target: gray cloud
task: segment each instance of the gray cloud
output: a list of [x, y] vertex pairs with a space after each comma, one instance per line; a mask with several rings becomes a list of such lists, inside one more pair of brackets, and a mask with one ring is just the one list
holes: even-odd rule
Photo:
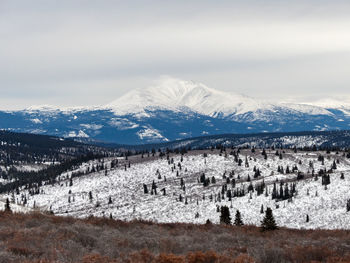
[[53, 104], [65, 106], [105, 104], [133, 88], [146, 86], [161, 75], [168, 75], [202, 82], [211, 87], [264, 98], [283, 99], [293, 96], [321, 97], [348, 94], [350, 78], [348, 71], [350, 64], [350, 20], [349, 16], [350, 4], [346, 1], [315, 0], [307, 1], [222, 1], [215, 2], [211, 1], [71, 1], [52, 1], [38, 0], [30, 1], [2, 0], [0, 4], [0, 93], [0, 108], [22, 108], [34, 104]]

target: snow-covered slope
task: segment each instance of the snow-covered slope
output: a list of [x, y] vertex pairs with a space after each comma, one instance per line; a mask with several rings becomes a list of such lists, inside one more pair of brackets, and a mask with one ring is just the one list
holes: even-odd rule
[[311, 105], [324, 108], [326, 109], [330, 109], [337, 110], [343, 112], [346, 116], [350, 116], [350, 101], [348, 100], [342, 100], [330, 98], [325, 98], [327, 99], [323, 99], [312, 102], [305, 103], [305, 105]]
[[313, 105], [319, 107], [331, 109], [339, 109], [341, 108], [350, 109], [350, 101], [346, 100], [342, 100], [331, 98], [326, 98], [315, 101], [303, 103], [304, 104], [309, 105]]
[[[294, 152], [290, 150], [280, 151], [281, 157], [268, 149], [266, 160], [259, 149], [253, 153], [249, 150], [242, 150], [238, 156], [243, 162], [241, 166], [237, 163], [228, 150], [220, 155], [220, 151], [196, 151], [188, 153], [183, 156], [171, 154], [169, 161], [165, 156], [161, 158], [133, 156], [127, 160], [120, 158], [117, 166], [111, 167], [111, 159], [104, 159], [103, 169], [98, 172], [93, 172], [94, 167], [101, 164], [96, 161], [85, 164], [73, 172], [84, 171], [88, 173], [80, 177], [74, 177], [72, 171], [62, 174], [53, 185], [43, 185], [34, 196], [26, 189], [21, 189], [19, 194], [9, 197], [20, 205], [26, 200], [25, 210], [35, 207], [44, 210], [50, 210], [60, 215], [72, 215], [77, 217], [98, 216], [112, 216], [117, 219], [130, 220], [138, 218], [161, 222], [184, 222], [205, 223], [207, 219], [218, 224], [220, 213], [216, 209], [224, 204], [230, 207], [231, 215], [240, 210], [245, 224], [259, 225], [264, 215], [261, 211], [261, 206], [272, 208], [278, 225], [295, 228], [350, 229], [350, 212], [347, 212], [346, 204], [350, 197], [348, 190], [350, 186], [350, 161], [342, 153], [308, 152]], [[330, 185], [322, 185], [322, 178], [316, 175], [320, 169], [330, 169], [335, 160], [337, 168], [330, 173]], [[275, 182], [278, 194], [288, 188], [290, 197], [282, 200], [271, 198]], [[255, 190], [248, 190], [249, 184], [255, 188], [263, 183], [267, 186], [260, 194]], [[244, 196], [235, 196], [230, 200], [228, 193], [244, 190]], [[211, 182], [205, 187], [199, 178], [204, 174]], [[151, 194], [152, 181], [157, 185], [157, 194]], [[303, 179], [297, 180], [298, 172], [304, 175]], [[260, 171], [260, 176], [254, 177], [256, 168]], [[144, 183], [150, 192], [144, 194]], [[324, 163], [318, 159], [319, 155], [324, 156]], [[295, 192], [291, 198], [293, 183], [295, 185]], [[297, 167], [293, 173], [291, 167]], [[308, 214], [310, 221], [305, 221]], [[287, 173], [287, 165], [291, 172]], [[282, 165], [283, 171], [278, 170]], [[0, 198], [7, 198], [6, 194]], [[223, 190], [226, 184], [227, 190]], [[131, 166], [127, 165], [130, 160]]]

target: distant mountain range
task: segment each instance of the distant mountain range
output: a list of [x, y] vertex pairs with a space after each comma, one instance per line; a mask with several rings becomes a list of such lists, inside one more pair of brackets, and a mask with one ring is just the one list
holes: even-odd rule
[[143, 89], [135, 89], [109, 104], [104, 106], [94, 107], [70, 108], [63, 109], [50, 106], [39, 106], [17, 111], [0, 111], [0, 129], [21, 132], [51, 135], [70, 138], [78, 138], [91, 142], [96, 141], [123, 144], [140, 144], [172, 141], [207, 135], [228, 134], [226, 133], [245, 134], [276, 132], [317, 131], [346, 130], [350, 128], [350, 103], [328, 99], [313, 103], [272, 103], [255, 99], [245, 96], [211, 89], [200, 83], [168, 78], [162, 80], [155, 86]]

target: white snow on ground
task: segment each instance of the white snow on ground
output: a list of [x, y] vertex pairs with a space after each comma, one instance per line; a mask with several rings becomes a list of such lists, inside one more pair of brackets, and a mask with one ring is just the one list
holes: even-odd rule
[[123, 130], [134, 129], [138, 127], [139, 127], [139, 125], [125, 118], [112, 118], [109, 122], [110, 125], [115, 127], [119, 130]]
[[[180, 155], [170, 156], [175, 159], [173, 164], [169, 165], [166, 158], [148, 161], [146, 156], [143, 162], [132, 164], [126, 171], [122, 163], [118, 168], [108, 170], [107, 177], [104, 170], [83, 176], [73, 178], [73, 185], [69, 186], [70, 171], [60, 177], [64, 181], [51, 185], [47, 185], [40, 188], [41, 194], [29, 196], [27, 190], [22, 190], [20, 194], [14, 197], [18, 201], [23, 193], [27, 196], [28, 202], [25, 209], [29, 209], [34, 206], [43, 210], [52, 209], [56, 214], [80, 217], [86, 217], [90, 215], [101, 216], [108, 216], [112, 214], [114, 218], [129, 220], [140, 218], [160, 222], [184, 222], [203, 223], [208, 219], [215, 223], [219, 223], [219, 214], [216, 206], [229, 205], [233, 219], [237, 208], [241, 212], [245, 224], [259, 225], [263, 217], [260, 211], [261, 205], [271, 207], [278, 225], [294, 228], [350, 229], [350, 212], [346, 212], [346, 202], [350, 197], [350, 161], [340, 154], [327, 154], [324, 166], [317, 160], [317, 153], [294, 153], [290, 151], [284, 154], [282, 160], [272, 152], [268, 154], [268, 159], [264, 160], [259, 150], [254, 154], [247, 150], [241, 152], [242, 166], [238, 166], [232, 155], [221, 155], [207, 151], [208, 155], [205, 159], [202, 153], [185, 154], [182, 163]], [[329, 169], [333, 161], [339, 159], [335, 172], [330, 175], [331, 184], [327, 186], [327, 191], [321, 184], [321, 177], [316, 181], [312, 178], [305, 180], [297, 181], [297, 195], [290, 201], [276, 201], [271, 199], [272, 185], [276, 180], [295, 179], [297, 174], [283, 174], [277, 173], [277, 166], [282, 165], [285, 169], [288, 164], [290, 169], [295, 165], [304, 173], [310, 172], [310, 160], [314, 165], [315, 172], [324, 167]], [[262, 176], [257, 181], [253, 181], [253, 185], [264, 180], [268, 187], [268, 197], [263, 194], [257, 197], [256, 192], [240, 197], [233, 198], [231, 203], [227, 199], [219, 201], [210, 201], [209, 196], [216, 194], [221, 191], [222, 185], [227, 181], [223, 179], [224, 172], [228, 176], [231, 171], [235, 171], [236, 181], [238, 177], [245, 180], [236, 184], [236, 188], [247, 188], [250, 183], [246, 181], [248, 173], [253, 180], [253, 169], [254, 165], [261, 170]], [[205, 187], [197, 181], [203, 172], [209, 178], [216, 177], [216, 183]], [[153, 179], [158, 187], [158, 195], [144, 194], [143, 189], [143, 183], [147, 184], [150, 193]], [[92, 167], [93, 163], [89, 163], [81, 166], [79, 170], [85, 170]], [[180, 177], [185, 181], [186, 191], [182, 190], [180, 186]], [[244, 165], [246, 155], [250, 164], [247, 169]], [[162, 196], [161, 188], [166, 188], [166, 195]], [[310, 222], [306, 223], [306, 214], [310, 216]], [[183, 202], [178, 201], [180, 193], [183, 197]], [[93, 199], [89, 200], [89, 191], [92, 192]], [[109, 167], [110, 162], [106, 158], [105, 163]], [[345, 179], [339, 179], [343, 171]], [[158, 180], [157, 169], [162, 178]], [[113, 203], [107, 204], [110, 196]], [[188, 204], [184, 202], [187, 196]], [[177, 164], [181, 163], [181, 170]], [[174, 163], [176, 169], [172, 171]], [[230, 184], [227, 189], [232, 189]], [[197, 212], [199, 217], [195, 218]]]
[[42, 124], [42, 121], [37, 118], [33, 118], [35, 119], [31, 119], [32, 122], [36, 124]]
[[84, 132], [85, 131], [79, 130], [79, 132], [74, 131], [70, 131], [65, 137], [76, 138], [74, 137], [82, 138], [86, 138], [90, 137]]
[[101, 129], [103, 127], [102, 125], [94, 124], [80, 124], [80, 126], [86, 128], [86, 129], [97, 130]]
[[144, 138], [147, 142], [147, 140], [151, 140], [151, 141], [155, 139], [159, 139], [163, 141], [168, 141], [168, 139], [163, 136], [158, 130], [150, 127], [143, 127], [145, 128], [137, 132], [138, 137], [143, 140]]

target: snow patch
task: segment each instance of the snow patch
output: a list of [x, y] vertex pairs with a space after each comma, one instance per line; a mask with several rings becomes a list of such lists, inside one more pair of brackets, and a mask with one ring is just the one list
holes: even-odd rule
[[139, 126], [138, 124], [131, 121], [125, 118], [113, 118], [108, 122], [111, 126], [115, 127], [119, 130], [125, 130], [138, 128]]
[[145, 128], [137, 132], [138, 137], [142, 140], [159, 140], [157, 139], [164, 141], [168, 141], [168, 139], [161, 135], [161, 133], [156, 129], [151, 128], [149, 127], [145, 127]]
[[31, 119], [32, 122], [36, 124], [42, 124], [42, 121], [37, 118], [33, 118], [35, 119]]

